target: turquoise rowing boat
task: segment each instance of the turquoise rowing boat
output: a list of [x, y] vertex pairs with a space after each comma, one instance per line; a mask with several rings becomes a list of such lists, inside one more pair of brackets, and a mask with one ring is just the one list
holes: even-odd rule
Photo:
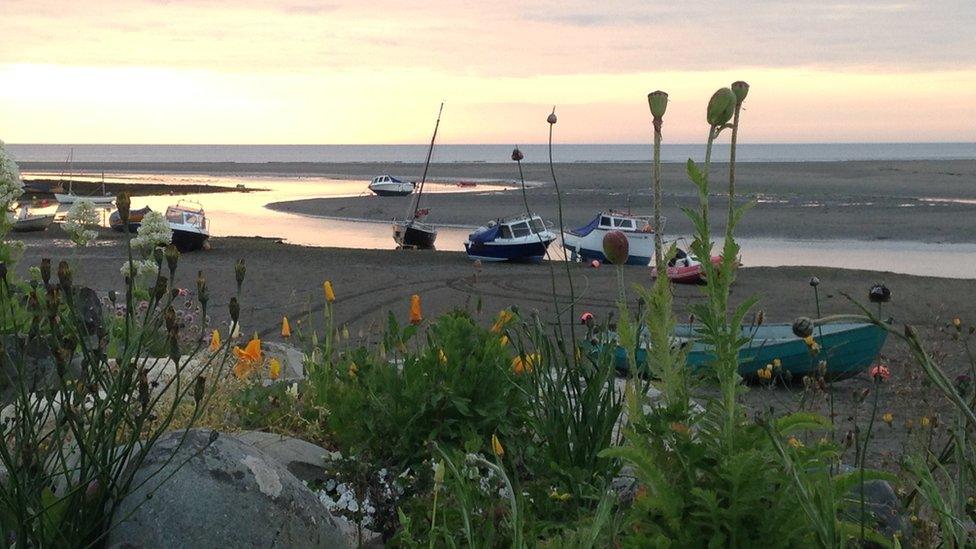
[[[792, 333], [792, 326], [785, 324], [764, 325], [758, 328], [743, 328], [744, 334], [752, 340], [739, 351], [739, 372], [742, 377], [748, 379], [756, 378], [759, 370], [779, 359], [782, 368], [774, 375], [787, 376], [786, 372], [797, 379], [816, 373], [820, 360], [827, 361], [826, 377], [836, 380], [852, 377], [866, 370], [876, 360], [887, 337], [887, 331], [881, 327], [867, 323], [837, 323], [828, 324], [815, 328], [813, 336], [821, 349], [817, 356], [812, 355], [806, 342]], [[696, 328], [685, 325], [676, 327], [676, 337], [681, 344], [690, 346], [686, 358], [686, 365], [696, 372], [703, 372], [715, 358], [709, 347], [694, 340], [698, 337]], [[615, 349], [615, 364], [618, 370], [626, 372], [629, 366], [625, 350], [619, 346]], [[647, 352], [645, 348], [638, 348], [636, 354], [636, 360], [639, 370], [646, 371]]]

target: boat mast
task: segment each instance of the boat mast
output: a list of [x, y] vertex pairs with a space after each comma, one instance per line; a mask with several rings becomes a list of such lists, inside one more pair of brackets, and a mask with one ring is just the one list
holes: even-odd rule
[[420, 200], [424, 187], [432, 155], [432, 152], [438, 130], [444, 104], [443, 100], [440, 105], [438, 114], [433, 133], [427, 153], [421, 182], [413, 201], [412, 212], [408, 222], [412, 222], [415, 218], [420, 205]]

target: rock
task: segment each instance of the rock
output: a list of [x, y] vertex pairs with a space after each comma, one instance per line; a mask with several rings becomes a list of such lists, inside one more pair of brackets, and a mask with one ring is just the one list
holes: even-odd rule
[[[169, 433], [158, 440], [136, 472], [133, 487], [150, 479], [123, 500], [115, 513], [115, 523], [106, 542], [106, 546], [155, 547], [349, 547], [337, 523], [308, 488], [282, 465], [262, 451], [232, 435], [223, 434], [213, 437], [209, 430], [193, 429]], [[179, 446], [185, 432], [185, 441]]]
[[103, 309], [103, 305], [95, 291], [90, 288], [82, 287], [74, 290], [75, 307], [88, 335], [97, 337], [104, 332]]
[[[320, 486], [331, 477], [325, 466], [325, 457], [330, 451], [304, 440], [282, 435], [257, 431], [245, 431], [236, 435], [239, 439], [252, 445], [283, 465], [299, 479], [313, 486]], [[355, 523], [335, 514], [333, 518], [352, 546], [374, 547], [383, 547], [382, 535], [364, 528], [361, 532]]]
[[281, 381], [292, 381], [304, 379], [305, 375], [304, 363], [305, 359], [305, 354], [297, 348], [288, 344], [279, 342], [262, 342], [266, 356], [269, 358], [277, 358], [282, 364]]
[[[894, 490], [888, 482], [883, 480], [865, 480], [864, 487], [865, 511], [868, 515], [866, 522], [872, 524], [878, 533], [890, 539], [896, 532], [901, 532], [903, 536], [903, 542], [910, 539], [910, 527], [908, 522], [902, 514], [902, 508], [900, 500]], [[856, 522], [860, 521], [860, 505], [861, 491], [859, 483], [848, 495], [851, 505], [846, 509], [845, 513], [849, 520]], [[856, 472], [856, 468], [849, 466], [841, 466], [841, 472]]]

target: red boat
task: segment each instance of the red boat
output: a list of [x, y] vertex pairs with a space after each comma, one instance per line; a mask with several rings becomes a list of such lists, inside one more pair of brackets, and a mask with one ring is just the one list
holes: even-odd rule
[[[677, 283], [692, 284], [698, 284], [705, 281], [705, 275], [704, 266], [700, 263], [689, 258], [685, 258], [677, 261], [674, 265], [668, 266], [666, 272], [667, 277], [673, 282]], [[722, 260], [721, 256], [712, 256], [710, 262], [714, 265], [718, 265]], [[655, 266], [652, 269], [652, 277], [657, 277], [657, 270]]]

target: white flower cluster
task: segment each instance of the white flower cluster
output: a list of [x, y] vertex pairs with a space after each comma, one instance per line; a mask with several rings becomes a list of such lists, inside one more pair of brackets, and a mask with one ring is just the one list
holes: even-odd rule
[[132, 246], [141, 251], [144, 257], [149, 257], [157, 246], [169, 244], [172, 239], [172, 230], [165, 218], [164, 214], [154, 211], [149, 211], [143, 218], [136, 237], [131, 240]]
[[320, 501], [330, 513], [346, 514], [344, 513], [362, 514], [361, 525], [366, 527], [371, 526], [376, 510], [367, 495], [361, 502], [357, 497], [355, 490], [351, 485], [330, 478], [318, 493]]
[[92, 201], [88, 199], [80, 199], [73, 204], [66, 215], [66, 220], [63, 227], [73, 242], [79, 246], [87, 246], [93, 243], [97, 237], [96, 227], [100, 226], [100, 216]]
[[23, 192], [23, 184], [17, 164], [13, 160], [7, 153], [4, 147], [4, 143], [0, 140], [0, 211], [6, 212], [9, 208], [12, 202], [20, 196]]
[[135, 271], [134, 276], [130, 276], [130, 262], [124, 261], [120, 270], [123, 277], [128, 277], [132, 279], [136, 287], [143, 288], [149, 288], [149, 284], [153, 284], [158, 273], [158, 266], [153, 259], [146, 259], [142, 260], [133, 260], [132, 267]]

